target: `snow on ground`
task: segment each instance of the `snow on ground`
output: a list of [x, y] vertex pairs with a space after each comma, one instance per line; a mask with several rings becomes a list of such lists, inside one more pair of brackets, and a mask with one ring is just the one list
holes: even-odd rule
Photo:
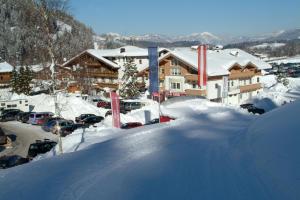
[[247, 102], [251, 102], [254, 103], [257, 107], [262, 108], [263, 108], [267, 111], [269, 111], [273, 109], [294, 101], [300, 99], [300, 78], [288, 78], [289, 82], [288, 86], [284, 86], [283, 84], [279, 83], [277, 83], [276, 76], [274, 75], [267, 75], [262, 77], [262, 83], [264, 87], [264, 90], [255, 98]]
[[261, 49], [270, 48], [274, 49], [285, 46], [287, 44], [283, 43], [278, 43], [274, 42], [276, 43], [265, 43], [257, 45], [250, 47], [252, 49]]
[[280, 59], [275, 60], [270, 62], [271, 63], [280, 64], [284, 63], [282, 64], [293, 63], [300, 63], [300, 55], [296, 55], [298, 56], [291, 57]]
[[[63, 94], [59, 94], [58, 97], [59, 106], [61, 111], [61, 116], [66, 119], [73, 120], [75, 120], [75, 117], [79, 116], [80, 114], [84, 114], [88, 113], [103, 116], [105, 115], [106, 111], [105, 109], [98, 108], [95, 106], [84, 100], [79, 97], [73, 96], [67, 96]], [[28, 99], [29, 103], [29, 105], [34, 105], [34, 110], [32, 111], [39, 112], [51, 112], [55, 113], [55, 107], [54, 100], [53, 96], [51, 96], [46, 94], [42, 94], [40, 95], [32, 96], [18, 95], [14, 95], [13, 94], [12, 99]]]
[[295, 102], [261, 116], [250, 115], [238, 109], [234, 109], [200, 99], [172, 103], [165, 105], [162, 110], [167, 114], [179, 117], [176, 121], [128, 130], [105, 129], [97, 131], [106, 135], [110, 131], [120, 135], [108, 140], [91, 144], [79, 151], [41, 160], [0, 172], [1, 198], [6, 199], [41, 199], [72, 199], [191, 199], [261, 199], [268, 200], [285, 199], [294, 200], [299, 199], [300, 194], [299, 173], [299, 143], [300, 136], [297, 131], [300, 127], [298, 118], [300, 102]]

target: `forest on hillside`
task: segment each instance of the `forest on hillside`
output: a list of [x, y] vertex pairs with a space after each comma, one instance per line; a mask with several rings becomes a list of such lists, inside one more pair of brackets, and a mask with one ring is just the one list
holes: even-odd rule
[[[0, 0], [0, 58], [14, 65], [29, 65], [49, 62], [51, 59], [47, 48], [49, 45], [49, 37], [47, 37], [47, 30], [50, 35], [51, 45], [53, 45], [53, 50], [57, 63], [62, 63], [64, 59], [72, 57], [82, 51], [92, 47], [93, 45], [93, 30], [82, 23], [78, 22], [68, 11], [67, 7], [63, 9], [54, 9], [50, 10], [51, 14], [47, 20], [47, 26], [44, 25], [45, 21], [41, 16], [39, 6], [43, 5], [34, 0]], [[53, 3], [58, 3], [60, 0], [47, 1]], [[42, 27], [48, 27], [46, 29]]]

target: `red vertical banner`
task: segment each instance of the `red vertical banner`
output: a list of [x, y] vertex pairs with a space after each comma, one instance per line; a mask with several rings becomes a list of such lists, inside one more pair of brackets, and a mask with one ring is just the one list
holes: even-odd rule
[[207, 84], [207, 46], [205, 45], [200, 45], [198, 48], [198, 86], [201, 87], [205, 87]]
[[111, 101], [111, 106], [113, 122], [113, 127], [119, 128], [121, 127], [120, 118], [120, 103], [119, 96], [115, 93], [117, 92], [112, 92], [110, 93]]

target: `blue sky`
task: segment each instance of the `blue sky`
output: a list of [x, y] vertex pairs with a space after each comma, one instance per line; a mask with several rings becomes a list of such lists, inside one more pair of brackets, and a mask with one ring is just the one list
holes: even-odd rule
[[93, 28], [96, 33], [114, 32], [126, 35], [133, 35], [149, 33], [157, 33], [171, 35], [181, 35], [207, 31], [215, 34], [228, 35], [249, 35], [267, 33], [284, 29], [300, 28], [300, 0], [209, 0], [205, 1], [197, 0], [70, 0], [70, 11], [73, 16], [82, 22]]

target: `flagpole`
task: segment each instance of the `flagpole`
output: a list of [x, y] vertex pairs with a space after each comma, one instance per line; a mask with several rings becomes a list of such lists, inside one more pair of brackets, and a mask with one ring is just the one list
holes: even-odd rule
[[[161, 123], [160, 116], [161, 112], [160, 105], [161, 98], [160, 93], [160, 75], [159, 60], [159, 54], [157, 57], [158, 61], [157, 59], [158, 67], [157, 65], [158, 69], [158, 106], [159, 110], [158, 108], [159, 114], [159, 123]], [[157, 46], [157, 50], [158, 51], [158, 48]], [[159, 53], [157, 52], [157, 54]]]

